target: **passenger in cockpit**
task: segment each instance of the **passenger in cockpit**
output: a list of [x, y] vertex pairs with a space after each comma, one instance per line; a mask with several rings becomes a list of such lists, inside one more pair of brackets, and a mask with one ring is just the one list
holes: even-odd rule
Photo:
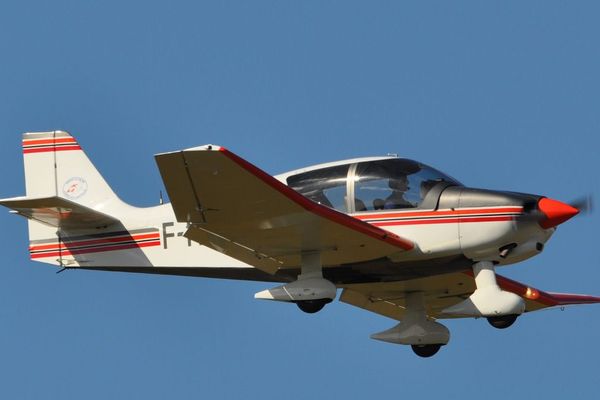
[[402, 175], [400, 176], [389, 179], [388, 186], [392, 189], [392, 193], [386, 198], [384, 209], [393, 209], [412, 208], [416, 206], [404, 198], [405, 193], [409, 190], [408, 181], [406, 176]]

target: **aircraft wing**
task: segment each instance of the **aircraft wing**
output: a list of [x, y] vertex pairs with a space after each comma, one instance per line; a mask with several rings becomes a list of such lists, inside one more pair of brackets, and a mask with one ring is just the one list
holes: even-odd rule
[[274, 273], [280, 268], [292, 268], [300, 266], [300, 254], [308, 252], [320, 252], [323, 266], [333, 266], [377, 259], [408, 251], [414, 247], [413, 243], [392, 233], [311, 201], [255, 166], [222, 147], [209, 145], [155, 156], [159, 169], [178, 221], [188, 223], [187, 237], [267, 272]]
[[[406, 292], [420, 291], [424, 293], [427, 315], [432, 318], [455, 318], [440, 314], [442, 310], [456, 304], [470, 296], [476, 289], [474, 278], [471, 273], [463, 272], [446, 274], [399, 282], [346, 285], [340, 298], [341, 301], [366, 310], [398, 320], [402, 320], [404, 313], [404, 297]], [[502, 289], [519, 295], [525, 300], [526, 308], [525, 312], [530, 312], [552, 307], [559, 307], [568, 305], [600, 303], [600, 297], [586, 295], [554, 293], [543, 291], [496, 274], [498, 284]]]

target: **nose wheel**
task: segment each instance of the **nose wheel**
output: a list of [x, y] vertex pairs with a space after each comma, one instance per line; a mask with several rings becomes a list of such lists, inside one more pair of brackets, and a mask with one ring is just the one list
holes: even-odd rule
[[500, 329], [505, 329], [511, 326], [516, 320], [518, 316], [518, 315], [513, 314], [511, 315], [498, 316], [492, 317], [488, 317], [487, 319], [490, 324], [491, 325], [495, 328]]

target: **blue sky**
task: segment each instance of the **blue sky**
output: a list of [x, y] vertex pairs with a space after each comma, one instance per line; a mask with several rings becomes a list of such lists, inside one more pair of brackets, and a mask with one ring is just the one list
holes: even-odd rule
[[[471, 186], [536, 193], [567, 201], [590, 192], [598, 197], [600, 102], [599, 4], [589, 1], [479, 2], [233, 1], [213, 2], [7, 1], [0, 12], [0, 162], [3, 197], [24, 194], [20, 133], [27, 131], [62, 129], [73, 133], [121, 198], [138, 206], [157, 204], [162, 184], [152, 155], [206, 143], [221, 144], [273, 174], [320, 162], [392, 152], [433, 165]], [[600, 305], [528, 314], [506, 331], [493, 330], [484, 320], [448, 321], [452, 340], [434, 359], [418, 359], [409, 348], [372, 341], [368, 335], [393, 326], [393, 321], [336, 302], [317, 315], [305, 315], [290, 305], [255, 301], [252, 295], [270, 284], [187, 278], [76, 271], [56, 275], [54, 268], [28, 260], [26, 221], [2, 211], [0, 235], [4, 256], [0, 295], [0, 397], [25, 399], [188, 398], [342, 398], [429, 396], [502, 398], [532, 396], [562, 398], [597, 392], [597, 333], [600, 328]], [[597, 215], [571, 220], [560, 228], [542, 255], [501, 272], [545, 290], [600, 294]]]

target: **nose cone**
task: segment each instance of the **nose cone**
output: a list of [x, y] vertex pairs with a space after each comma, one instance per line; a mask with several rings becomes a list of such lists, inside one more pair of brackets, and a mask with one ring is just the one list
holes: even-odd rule
[[538, 209], [546, 216], [539, 223], [542, 228], [547, 229], [554, 227], [566, 221], [579, 213], [578, 209], [559, 201], [547, 198], [541, 198], [538, 203]]

